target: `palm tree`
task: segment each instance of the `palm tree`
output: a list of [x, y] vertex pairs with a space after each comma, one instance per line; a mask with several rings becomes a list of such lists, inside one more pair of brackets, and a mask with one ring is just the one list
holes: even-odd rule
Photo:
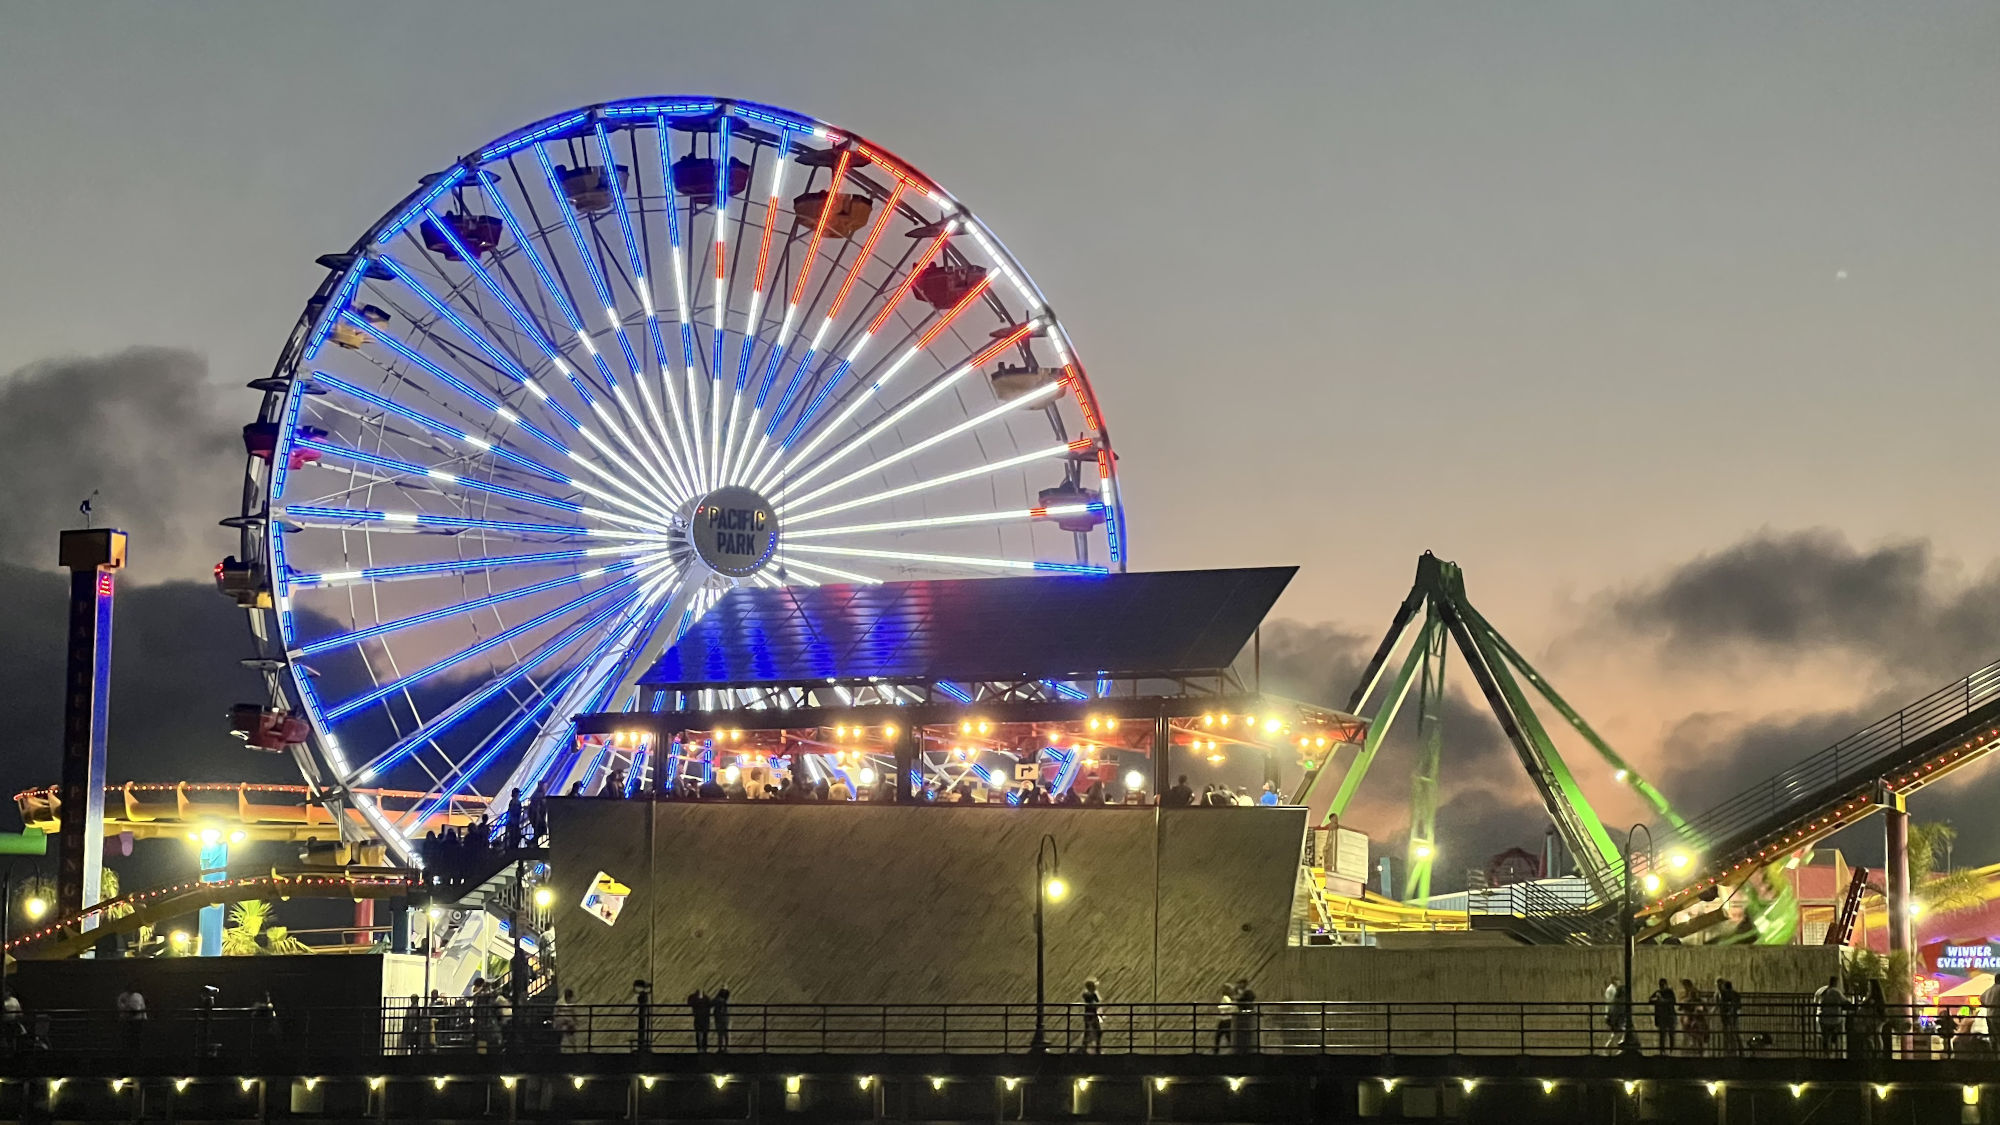
[[231, 925], [222, 932], [222, 951], [224, 956], [250, 956], [266, 954], [297, 954], [313, 952], [312, 948], [289, 934], [286, 927], [271, 925], [275, 915], [270, 903], [258, 900], [246, 900], [232, 905], [230, 912]]
[[1973, 871], [1943, 869], [1942, 859], [1948, 854], [1957, 832], [1948, 821], [1928, 822], [1913, 822], [1909, 826], [1906, 850], [1913, 899], [1927, 912], [1949, 912], [1979, 905], [1986, 900], [1987, 882]]
[[[57, 887], [54, 879], [37, 874], [22, 881], [16, 896], [16, 902], [24, 902], [30, 898], [40, 898], [51, 905], [52, 910], [57, 898]], [[99, 896], [99, 902], [109, 902], [119, 897], [121, 890], [121, 882], [115, 870], [107, 866], [101, 868]], [[130, 914], [134, 908], [129, 903], [110, 908], [109, 916], [115, 918]]]

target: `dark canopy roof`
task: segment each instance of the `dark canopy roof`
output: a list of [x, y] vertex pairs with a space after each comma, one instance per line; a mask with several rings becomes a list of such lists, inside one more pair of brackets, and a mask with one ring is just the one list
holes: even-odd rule
[[1225, 670], [1241, 651], [1296, 571], [1295, 566], [1086, 576], [1066, 575], [773, 588], [741, 586], [728, 593], [660, 659], [640, 682], [651, 686], [680, 689], [880, 679], [913, 682], [1088, 678], [1100, 674], [1195, 674]]

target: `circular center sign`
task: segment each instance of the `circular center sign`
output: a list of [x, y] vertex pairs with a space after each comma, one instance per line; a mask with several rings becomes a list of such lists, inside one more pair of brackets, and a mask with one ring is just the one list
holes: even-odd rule
[[757, 572], [769, 561], [777, 545], [778, 525], [772, 506], [758, 493], [740, 486], [728, 486], [708, 493], [697, 503], [690, 520], [689, 537], [699, 558], [717, 573], [733, 577], [747, 577]]

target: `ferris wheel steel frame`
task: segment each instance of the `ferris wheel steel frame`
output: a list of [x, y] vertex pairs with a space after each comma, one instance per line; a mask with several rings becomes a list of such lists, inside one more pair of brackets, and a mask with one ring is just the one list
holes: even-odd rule
[[[282, 351], [251, 427], [268, 436], [248, 459], [238, 528], [243, 562], [263, 585], [247, 607], [271, 706], [303, 715], [310, 733], [289, 748], [308, 784], [334, 810], [350, 807], [405, 859], [412, 855], [404, 830], [479, 785], [494, 794], [569, 777], [581, 763], [562, 761], [570, 714], [645, 707], [635, 682], [660, 651], [733, 584], [833, 583], [1039, 571], [1088, 575], [1124, 569], [1127, 539], [1114, 451], [1092, 386], [1049, 302], [983, 222], [941, 186], [876, 143], [791, 111], [731, 98], [669, 97], [610, 102], [547, 118], [501, 137], [429, 177], [337, 256]], [[395, 819], [355, 789], [397, 769], [422, 769], [433, 792], [416, 814]], [[322, 698], [316, 660], [354, 665], [343, 698]], [[388, 727], [376, 745], [343, 747], [342, 729], [365, 719]], [[452, 583], [465, 593], [426, 605], [424, 592]]]

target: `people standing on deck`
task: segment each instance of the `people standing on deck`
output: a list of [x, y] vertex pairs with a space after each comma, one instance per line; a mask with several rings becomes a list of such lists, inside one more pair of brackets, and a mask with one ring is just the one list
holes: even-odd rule
[[698, 1054], [707, 1052], [711, 1015], [710, 999], [698, 989], [688, 995], [686, 1002], [690, 1010], [694, 1034], [695, 1049]]
[[1741, 1053], [1742, 1043], [1740, 1028], [1742, 997], [1731, 981], [1723, 978], [1716, 978], [1716, 1003], [1722, 1031], [1721, 1050], [1726, 1055], [1734, 1056]]
[[1698, 1057], [1705, 1056], [1709, 1037], [1708, 1000], [1691, 979], [1683, 978], [1680, 983], [1682, 996], [1681, 1015], [1681, 1030], [1685, 1034], [1692, 1053]]
[[506, 814], [505, 847], [508, 852], [516, 851], [521, 847], [524, 835], [526, 814], [523, 804], [520, 788], [516, 787], [511, 789]]
[[1850, 1054], [1858, 1057], [1868, 1055], [1885, 1058], [1893, 1057], [1891, 1022], [1886, 997], [1881, 980], [1870, 979], [1862, 996], [1855, 1005], [1856, 1019], [1851, 1022]]
[[653, 1047], [653, 1038], [651, 1026], [652, 1016], [652, 986], [649, 980], [635, 979], [632, 986], [634, 998], [635, 1020], [635, 1036], [634, 1051], [650, 1054]]
[[530, 795], [526, 807], [528, 823], [533, 835], [537, 846], [545, 846], [548, 827], [548, 812], [547, 803], [549, 792], [547, 779], [539, 780]]
[[[1985, 1027], [1990, 1044], [2000, 1051], [2000, 977], [1996, 977], [1994, 983], [1984, 990], [1979, 998], [1979, 1005], [1986, 1019]], [[1970, 1025], [1969, 1019], [1967, 1023], [1968, 1029]]]
[[1256, 1006], [1256, 995], [1247, 978], [1239, 978], [1235, 984], [1233, 992], [1236, 1008], [1233, 1046], [1238, 1053], [1255, 1052], [1259, 1043], [1258, 1012]]
[[1830, 976], [1827, 983], [1815, 992], [1813, 1002], [1821, 1049], [1836, 1056], [1839, 1052], [1844, 1031], [1848, 1001], [1840, 988], [1837, 976]]
[[1677, 1014], [1678, 1002], [1675, 992], [1666, 978], [1659, 978], [1657, 988], [1649, 998], [1652, 1009], [1652, 1018], [1658, 1039], [1659, 1049], [1662, 1054], [1672, 1054], [1676, 1046]]
[[1218, 1020], [1214, 1029], [1214, 1049], [1219, 1054], [1230, 1046], [1238, 1010], [1234, 985], [1224, 984], [1221, 1001], [1217, 1006]]
[[717, 990], [713, 998], [712, 1010], [718, 1052], [727, 1052], [729, 1047], [730, 1013], [729, 1008], [730, 990], [725, 986]]
[[575, 991], [566, 987], [555, 1004], [555, 1009], [552, 1021], [552, 1028], [556, 1032], [559, 1052], [568, 1052], [574, 1049], [574, 1040], [577, 1027], [575, 1009]]
[[1622, 1042], [1624, 1033], [1630, 1024], [1632, 1013], [1629, 999], [1621, 982], [1614, 980], [1608, 983], [1604, 991], [1606, 1014], [1605, 1020], [1610, 1033], [1604, 1046], [1607, 1051], [1616, 1051]]
[[23, 1008], [18, 998], [8, 989], [0, 988], [0, 1038], [4, 1038], [5, 1049], [8, 1054], [21, 1050], [26, 1031], [23, 1022]]
[[127, 1052], [136, 1052], [141, 1048], [147, 1017], [146, 1003], [144, 997], [135, 984], [130, 984], [118, 995], [116, 1004], [121, 1027], [122, 1040]]
[[1083, 1011], [1083, 1029], [1082, 1048], [1087, 1053], [1102, 1053], [1103, 1026], [1102, 1001], [1096, 978], [1087, 978], [1081, 996]]
[[1948, 1059], [1952, 1057], [1955, 1039], [1960, 1029], [1957, 1004], [1946, 1001], [1939, 1001], [1936, 1007], [1936, 1016], [1935, 1021], [1936, 1033], [1942, 1041], [1943, 1056]]

